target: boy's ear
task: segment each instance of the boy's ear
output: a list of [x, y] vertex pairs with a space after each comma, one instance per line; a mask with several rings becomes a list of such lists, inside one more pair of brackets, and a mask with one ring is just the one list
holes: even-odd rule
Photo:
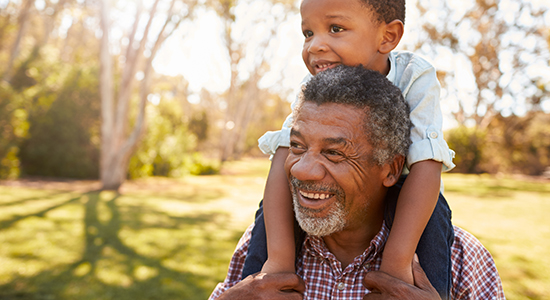
[[393, 160], [393, 161], [389, 163], [384, 166], [384, 172], [385, 176], [383, 179], [383, 185], [386, 187], [390, 187], [394, 185], [399, 179], [401, 175], [405, 160], [405, 157], [401, 155], [397, 155]]
[[385, 24], [385, 31], [383, 39], [381, 44], [379, 48], [379, 53], [386, 54], [396, 48], [400, 41], [403, 35], [404, 31], [404, 26], [401, 21], [397, 19]]

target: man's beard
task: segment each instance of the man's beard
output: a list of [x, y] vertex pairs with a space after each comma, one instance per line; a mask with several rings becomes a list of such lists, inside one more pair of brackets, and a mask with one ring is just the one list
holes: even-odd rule
[[[346, 221], [345, 220], [347, 215], [344, 204], [344, 194], [342, 190], [338, 188], [334, 188], [316, 184], [302, 182], [291, 176], [292, 193], [294, 209], [297, 221], [302, 229], [311, 236], [316, 236], [320, 237], [327, 236], [333, 233], [343, 230], [346, 225]], [[302, 206], [299, 202], [298, 189], [310, 191], [321, 191], [333, 193], [336, 200], [329, 208], [317, 209], [313, 209]], [[324, 209], [328, 210], [323, 217], [319, 217], [318, 214]]]

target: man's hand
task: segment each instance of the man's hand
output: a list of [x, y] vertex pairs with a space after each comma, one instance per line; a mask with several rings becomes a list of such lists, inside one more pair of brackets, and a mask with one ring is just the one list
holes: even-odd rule
[[362, 300], [375, 300], [382, 299], [386, 300], [391, 299], [402, 299], [420, 300], [422, 299], [437, 300], [441, 299], [434, 287], [432, 286], [421, 267], [415, 254], [412, 266], [414, 281], [414, 286], [404, 282], [383, 272], [377, 271], [367, 273], [363, 281], [363, 285], [372, 292], [364, 296]]
[[257, 273], [247, 277], [236, 285], [224, 292], [217, 300], [230, 300], [234, 299], [243, 300], [253, 299], [254, 300], [269, 299], [278, 300], [276, 299], [287, 300], [299, 300], [303, 299], [303, 294], [305, 290], [305, 285], [303, 280], [297, 275], [293, 273], [275, 273], [271, 274], [261, 273]]

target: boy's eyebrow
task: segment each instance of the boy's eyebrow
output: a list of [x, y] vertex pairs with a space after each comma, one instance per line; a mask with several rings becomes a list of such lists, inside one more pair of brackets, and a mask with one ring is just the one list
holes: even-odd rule
[[331, 15], [327, 15], [326, 14], [325, 19], [336, 19], [351, 20], [352, 18], [346, 15], [333, 14]]
[[[325, 19], [332, 20], [336, 19], [337, 20], [339, 19], [348, 21], [352, 20], [352, 18], [348, 16], [344, 15], [334, 14], [330, 14], [332, 15], [327, 15], [326, 14]], [[306, 22], [303, 20], [302, 19], [301, 25], [303, 26]]]

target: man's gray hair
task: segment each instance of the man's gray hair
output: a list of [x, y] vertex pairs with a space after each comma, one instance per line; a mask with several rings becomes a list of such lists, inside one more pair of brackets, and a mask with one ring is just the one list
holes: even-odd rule
[[[375, 164], [382, 165], [391, 161], [398, 155], [406, 156], [411, 142], [410, 138], [411, 122], [409, 116], [410, 112], [409, 106], [405, 101], [399, 88], [394, 85], [384, 76], [376, 71], [366, 69], [361, 66], [354, 67], [339, 65], [339, 66], [319, 73], [310, 80], [302, 91], [301, 104], [305, 101], [318, 104], [331, 103], [350, 105], [365, 112], [364, 125], [365, 134], [374, 148], [373, 159]], [[295, 110], [295, 116], [300, 111], [301, 103]]]

